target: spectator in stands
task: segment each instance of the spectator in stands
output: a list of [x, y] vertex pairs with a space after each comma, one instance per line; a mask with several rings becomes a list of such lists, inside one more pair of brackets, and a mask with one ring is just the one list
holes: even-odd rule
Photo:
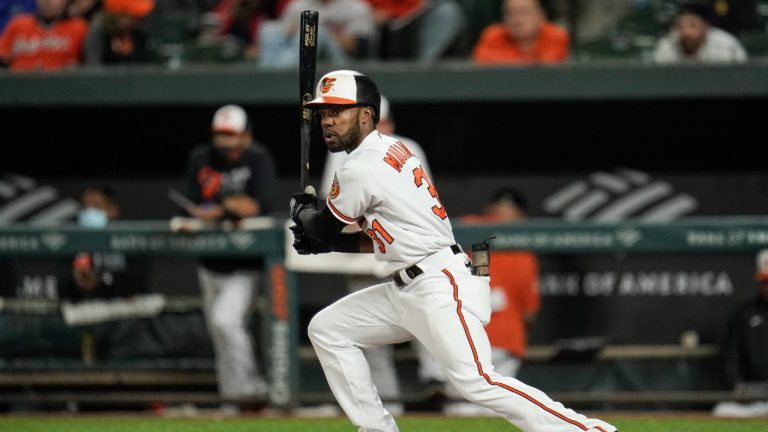
[[[273, 158], [267, 148], [254, 140], [250, 123], [244, 109], [236, 105], [224, 105], [215, 112], [212, 123], [212, 143], [194, 148], [190, 153], [185, 178], [187, 196], [198, 206], [189, 209], [190, 216], [206, 223], [220, 224], [226, 221], [236, 224], [245, 219], [269, 214], [272, 209], [272, 196], [276, 187]], [[258, 366], [251, 334], [248, 325], [264, 262], [257, 258], [207, 257], [199, 261], [198, 276], [202, 294], [204, 311], [215, 353], [219, 393], [224, 403], [222, 407], [224, 414], [237, 414], [240, 409], [263, 403], [266, 397], [267, 385]]]
[[259, 65], [270, 67], [298, 67], [299, 45], [298, 31], [301, 11], [307, 9], [317, 10], [319, 14], [318, 49], [318, 60], [337, 64], [343, 64], [353, 59], [369, 58], [371, 40], [374, 35], [374, 24], [371, 6], [364, 0], [292, 0], [284, 8], [278, 21], [262, 22], [258, 39], [259, 47]]
[[[727, 325], [725, 337], [722, 344], [722, 352], [727, 380], [735, 391], [747, 396], [752, 388], [763, 394], [768, 390], [768, 249], [763, 249], [757, 255], [757, 271], [755, 275], [757, 291], [750, 299], [740, 304], [731, 312]], [[714, 415], [731, 416], [768, 416], [768, 400], [765, 401], [741, 404], [724, 402], [717, 405], [714, 410]]]
[[567, 61], [570, 51], [569, 45], [570, 39], [567, 31], [547, 20], [544, 12], [538, 0], [506, 0], [503, 7], [503, 23], [492, 24], [483, 31], [474, 49], [473, 58], [476, 63], [487, 64], [516, 64], [557, 63]]
[[678, 7], [676, 16], [669, 34], [658, 41], [654, 53], [654, 60], [658, 63], [700, 62], [707, 63], [736, 63], [745, 62], [748, 56], [744, 48], [737, 38], [724, 30], [718, 28], [711, 25], [713, 11], [709, 5], [701, 1], [683, 1]]
[[22, 71], [43, 70], [58, 70], [79, 65], [82, 59], [83, 43], [88, 27], [87, 22], [80, 18], [66, 18], [65, 13], [68, 0], [37, 0], [37, 12], [33, 14], [18, 14], [8, 24], [0, 37], [0, 64], [8, 65], [12, 70]]
[[147, 35], [141, 25], [141, 21], [154, 9], [154, 0], [103, 0], [103, 12], [95, 19], [88, 32], [85, 45], [85, 55], [86, 63], [90, 65], [101, 64], [109, 65], [120, 64], [143, 63], [153, 60]]
[[258, 52], [258, 45], [257, 38], [262, 20], [266, 18], [265, 7], [265, 0], [222, 0], [216, 7], [214, 11], [218, 16], [220, 24], [220, 33], [223, 35], [231, 35], [239, 41], [244, 50], [244, 58], [251, 60], [257, 58]]
[[[533, 253], [525, 251], [492, 251], [490, 256], [491, 298], [492, 316], [486, 329], [492, 349], [492, 360], [496, 371], [505, 376], [516, 377], [526, 352], [527, 340], [527, 328], [534, 322], [540, 306], [540, 297], [538, 289], [539, 273], [538, 259]], [[461, 218], [464, 224], [502, 223], [519, 223], [525, 219], [527, 203], [523, 194], [515, 188], [505, 187], [496, 191], [486, 205], [482, 215], [468, 215]], [[445, 405], [445, 413], [455, 415], [497, 415], [485, 407], [465, 402], [456, 402]]]
[[[455, 0], [367, 0], [373, 8], [374, 20], [378, 29], [380, 43], [378, 47], [379, 56], [383, 58], [413, 58], [424, 61], [433, 61], [442, 58], [461, 34], [465, 27], [466, 21], [463, 10]], [[401, 36], [404, 34], [414, 35], [410, 38]], [[413, 30], [409, 31], [412, 26]]]
[[7, 24], [15, 15], [23, 13], [35, 13], [37, 6], [35, 0], [7, 0], [0, 3], [0, 33], [2, 32]]
[[[128, 297], [147, 292], [150, 261], [145, 257], [130, 257], [118, 252], [96, 252], [84, 251], [77, 254], [72, 261], [67, 261], [67, 276], [62, 279], [61, 299], [76, 302], [91, 299], [106, 299], [120, 297]], [[78, 218], [78, 223], [82, 228], [93, 229], [101, 229], [120, 217], [120, 208], [118, 196], [114, 189], [108, 186], [94, 185], [86, 185], [81, 191], [79, 197], [81, 208]]]

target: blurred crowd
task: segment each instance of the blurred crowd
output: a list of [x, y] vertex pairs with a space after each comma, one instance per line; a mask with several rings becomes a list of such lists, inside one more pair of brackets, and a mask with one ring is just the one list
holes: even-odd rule
[[484, 64], [514, 64], [557, 63], [608, 58], [663, 63], [688, 61], [701, 62], [742, 62], [768, 54], [767, 0], [595, 0], [584, 2], [569, 0], [89, 0], [5, 0], [0, 3], [0, 64], [14, 71], [57, 70], [99, 65], [152, 64], [174, 68], [189, 64], [228, 63], [254, 63], [264, 67], [296, 68], [298, 64], [298, 27], [300, 10], [311, 9], [319, 11], [319, 61], [335, 66], [362, 61], [395, 61], [432, 62], [446, 60], [464, 60]]

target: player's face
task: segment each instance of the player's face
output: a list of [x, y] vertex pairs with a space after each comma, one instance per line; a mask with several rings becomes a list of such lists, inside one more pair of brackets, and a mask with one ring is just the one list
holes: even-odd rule
[[360, 121], [361, 107], [350, 107], [342, 105], [333, 105], [319, 110], [320, 120], [323, 132], [323, 138], [329, 151], [334, 152], [339, 152], [344, 151], [351, 152], [360, 143], [362, 136]]

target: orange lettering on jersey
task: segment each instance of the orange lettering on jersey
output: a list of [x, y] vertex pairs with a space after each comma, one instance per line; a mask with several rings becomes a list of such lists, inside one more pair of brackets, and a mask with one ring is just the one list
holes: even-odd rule
[[369, 228], [366, 232], [373, 241], [377, 244], [379, 252], [383, 254], [386, 253], [386, 247], [382, 239], [388, 244], [392, 244], [394, 242], [394, 238], [387, 232], [377, 219], [374, 219], [371, 224], [372, 228]]
[[395, 145], [395, 147], [396, 147], [401, 150], [404, 155], [406, 160], [411, 157], [413, 157], [413, 155], [411, 152], [403, 142], [397, 141]]
[[407, 147], [402, 143], [402, 142], [398, 141], [387, 149], [387, 153], [383, 160], [391, 166], [398, 172], [401, 172], [403, 166], [409, 158], [413, 157], [413, 155]]
[[407, 158], [405, 154], [399, 149], [395, 146], [393, 146], [389, 148], [389, 153], [393, 155], [403, 166], [407, 160]]
[[398, 142], [390, 147], [388, 151], [397, 157], [398, 160], [404, 165], [408, 159], [414, 155], [409, 151], [405, 145], [398, 141]]
[[401, 172], [403, 166], [393, 155], [388, 152], [386, 156], [382, 160], [387, 163], [394, 168], [397, 172]]
[[437, 201], [437, 205], [431, 207], [433, 213], [442, 219], [446, 219], [447, 213], [439, 198], [435, 187], [429, 178], [421, 165], [413, 170], [414, 181], [417, 188], [422, 186], [422, 184], [426, 183], [428, 191], [431, 197]]

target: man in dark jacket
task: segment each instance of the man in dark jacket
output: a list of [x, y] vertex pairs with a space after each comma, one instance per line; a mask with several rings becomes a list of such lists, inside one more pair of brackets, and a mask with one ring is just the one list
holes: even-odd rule
[[[216, 111], [212, 124], [212, 143], [192, 149], [186, 174], [186, 192], [196, 206], [189, 211], [192, 216], [206, 223], [220, 224], [227, 223], [236, 224], [243, 219], [265, 215], [270, 212], [275, 184], [273, 158], [266, 148], [253, 140], [247, 115], [242, 107], [227, 104]], [[263, 401], [268, 387], [257, 365], [254, 348], [248, 325], [251, 309], [263, 263], [257, 258], [208, 257], [200, 260], [198, 275], [203, 297], [204, 310], [216, 357], [216, 366], [219, 392], [227, 410], [237, 413], [242, 406]]]

